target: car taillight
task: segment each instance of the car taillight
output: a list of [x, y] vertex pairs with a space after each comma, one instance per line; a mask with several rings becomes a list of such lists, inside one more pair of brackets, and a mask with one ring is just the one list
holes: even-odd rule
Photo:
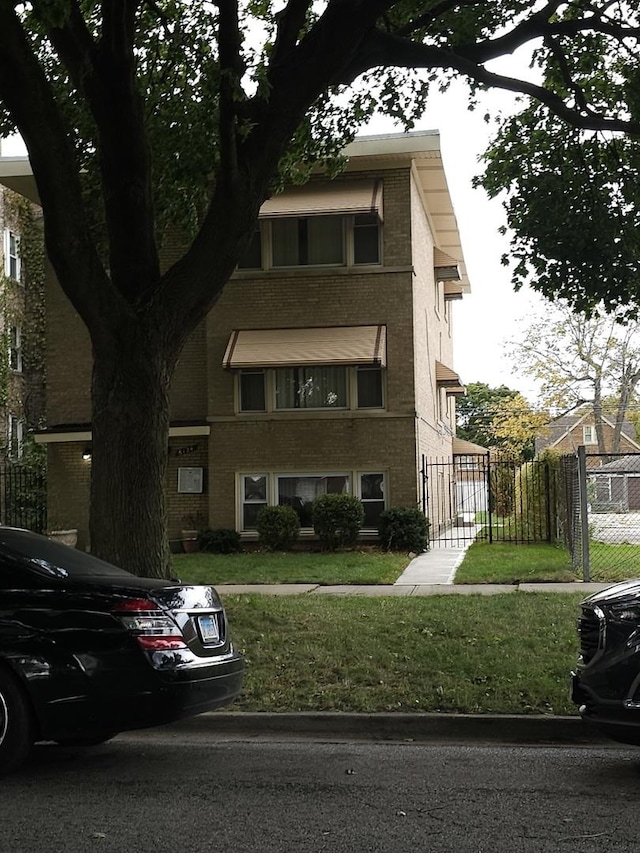
[[119, 603], [113, 612], [128, 631], [132, 633], [138, 644], [147, 651], [158, 651], [187, 648], [181, 631], [171, 617], [167, 615], [153, 602], [148, 599], [126, 599]]

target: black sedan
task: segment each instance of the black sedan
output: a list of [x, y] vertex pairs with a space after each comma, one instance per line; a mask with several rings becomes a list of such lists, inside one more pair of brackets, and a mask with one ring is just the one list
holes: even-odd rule
[[605, 735], [622, 742], [640, 745], [640, 580], [632, 580], [615, 585], [592, 595], [582, 602], [578, 628], [580, 648], [576, 671], [572, 676], [572, 699], [578, 705], [581, 716], [588, 722], [593, 724]]
[[78, 550], [25, 530], [0, 527], [0, 774], [8, 772], [24, 760], [34, 742], [43, 741], [83, 745], [99, 743], [122, 731], [162, 724], [227, 705], [239, 696], [245, 663], [231, 643], [224, 609], [215, 590], [209, 586], [189, 586], [178, 582], [141, 578]]

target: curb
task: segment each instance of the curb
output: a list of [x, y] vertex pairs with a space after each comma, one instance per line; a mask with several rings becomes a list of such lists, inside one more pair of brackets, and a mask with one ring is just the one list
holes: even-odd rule
[[210, 712], [175, 722], [170, 728], [186, 731], [247, 737], [267, 736], [410, 741], [468, 741], [492, 743], [533, 744], [582, 744], [610, 742], [578, 717], [534, 715], [454, 715], [448, 714], [360, 713], [309, 712], [297, 713]]

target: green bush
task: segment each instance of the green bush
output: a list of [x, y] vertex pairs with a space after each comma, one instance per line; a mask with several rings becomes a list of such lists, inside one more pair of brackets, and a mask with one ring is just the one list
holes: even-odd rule
[[313, 501], [312, 514], [314, 531], [324, 547], [330, 550], [353, 545], [357, 540], [364, 517], [364, 508], [360, 500], [354, 496], [343, 494], [325, 494]]
[[413, 507], [395, 507], [381, 513], [378, 530], [382, 546], [386, 549], [392, 551], [411, 551], [416, 553], [429, 549], [429, 522], [420, 509]]
[[198, 537], [198, 550], [205, 552], [223, 554], [237, 553], [242, 551], [242, 547], [240, 535], [238, 532], [232, 529], [207, 529], [200, 533]]
[[298, 537], [300, 528], [300, 520], [294, 509], [288, 505], [279, 506], [265, 506], [257, 514], [257, 529], [260, 543], [269, 551], [280, 551], [287, 550]]

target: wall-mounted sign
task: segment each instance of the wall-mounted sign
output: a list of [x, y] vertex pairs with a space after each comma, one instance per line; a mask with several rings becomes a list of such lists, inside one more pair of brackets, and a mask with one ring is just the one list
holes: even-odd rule
[[178, 493], [183, 493], [194, 494], [203, 492], [203, 467], [178, 467]]

